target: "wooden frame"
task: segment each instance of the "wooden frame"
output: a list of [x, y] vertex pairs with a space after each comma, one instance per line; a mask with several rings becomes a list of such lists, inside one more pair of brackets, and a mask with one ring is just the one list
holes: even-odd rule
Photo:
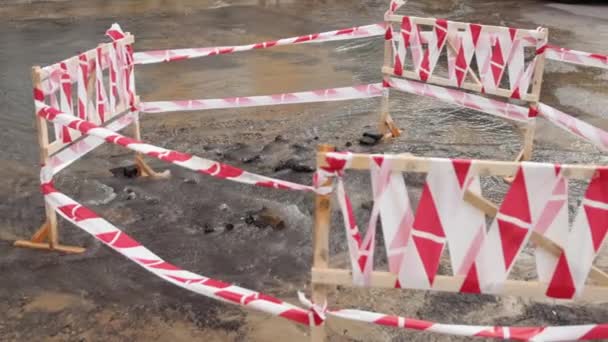
[[[535, 111], [539, 101], [545, 62], [545, 54], [543, 50], [538, 56], [534, 71], [530, 93], [521, 94], [521, 100], [527, 102], [531, 110]], [[384, 54], [384, 60], [382, 71], [385, 82], [392, 76], [401, 77], [421, 82], [419, 75], [411, 71], [404, 70], [402, 75], [396, 75], [393, 71], [394, 55], [391, 41], [385, 41]], [[400, 131], [396, 126], [389, 113], [389, 97], [388, 90], [385, 90], [382, 101], [379, 128], [380, 132], [386, 136], [396, 137], [400, 135]], [[459, 88], [473, 92], [511, 98], [512, 90], [498, 87], [497, 89], [484, 89], [479, 79], [472, 70], [468, 68], [468, 76], [472, 77], [473, 83], [465, 80]], [[535, 119], [532, 119], [521, 127], [523, 137], [521, 150], [515, 159], [517, 161], [530, 160], [532, 156], [535, 127]], [[517, 30], [517, 37], [531, 37], [535, 39], [543, 40], [548, 37], [548, 30], [544, 28], [540, 30]], [[453, 88], [448, 78], [431, 75], [426, 83]], [[415, 24], [431, 26], [435, 25], [435, 19], [431, 18], [409, 17]], [[385, 22], [386, 26], [402, 22], [403, 15], [390, 14], [385, 16]], [[455, 22], [449, 21], [450, 25], [458, 30], [466, 29], [468, 24], [463, 22]], [[485, 30], [500, 32], [504, 31], [506, 27], [483, 25]], [[448, 38], [445, 48], [454, 50], [453, 44]]]
[[[56, 210], [45, 200], [45, 221], [29, 240], [18, 240], [13, 244], [18, 247], [57, 251], [65, 253], [81, 253], [85, 251], [83, 247], [60, 245]], [[34, 112], [40, 153], [39, 157], [41, 165], [46, 165], [55, 154], [84, 138], [84, 136], [80, 136], [70, 143], [65, 143], [59, 140], [50, 142], [47, 121]], [[32, 67], [32, 81], [34, 89], [42, 89], [42, 83], [50, 76], [49, 71], [59, 67], [59, 62], [44, 69], [39, 66]], [[140, 154], [136, 154], [135, 162], [139, 175], [155, 178], [165, 178], [169, 176], [168, 171], [157, 173], [145, 162]], [[129, 103], [121, 103], [114, 112], [106, 112], [108, 119], [106, 124], [128, 113], [131, 109]], [[96, 73], [91, 73], [88, 80], [89, 98], [94, 98], [94, 92], [96, 81]], [[135, 117], [133, 124], [133, 136], [139, 140], [141, 135], [139, 117]], [[130, 44], [134, 42], [134, 38], [131, 34], [127, 33], [126, 37], [118, 41], [125, 44]], [[84, 53], [90, 58], [96, 58], [96, 49], [92, 49]], [[62, 62], [67, 64], [79, 62], [78, 55]], [[111, 43], [105, 43], [98, 46], [105, 52]], [[136, 97], [136, 107], [139, 102], [139, 97]]]
[[[398, 137], [401, 135], [401, 131], [395, 124], [390, 115], [390, 103], [389, 98], [390, 92], [390, 88], [383, 88], [382, 101], [381, 99], [380, 120], [378, 126], [379, 132], [385, 137]], [[392, 41], [385, 40], [384, 45], [384, 58], [382, 70], [390, 67], [393, 59]], [[386, 74], [382, 76], [385, 83], [389, 83], [389, 78]]]
[[[331, 199], [328, 195], [320, 196], [316, 198], [323, 198], [324, 202], [315, 206], [315, 225], [313, 233], [314, 239], [313, 251], [314, 259], [311, 271], [311, 280], [314, 296], [317, 289], [321, 288], [326, 291], [328, 286], [353, 286], [352, 271], [347, 269], [328, 268], [329, 260], [329, 255], [326, 250], [328, 243], [330, 231], [330, 217]], [[494, 161], [476, 160], [471, 166], [479, 176], [491, 176], [512, 177], [519, 169], [521, 163], [512, 161]], [[504, 284], [503, 291], [500, 295], [511, 295], [536, 298], [546, 298], [545, 294], [548, 285], [537, 281], [507, 280]], [[608, 299], [608, 274], [594, 266], [591, 270], [588, 279], [593, 284], [587, 284], [580, 299], [587, 301], [599, 301]], [[417, 157], [407, 154], [385, 156], [385, 158], [390, 158], [392, 170], [400, 171], [428, 173], [433, 158]], [[459, 276], [436, 275], [432, 290], [441, 291], [459, 292], [465, 277]], [[463, 199], [490, 217], [494, 217], [498, 211], [498, 207], [490, 201], [474, 193], [467, 191]], [[596, 171], [596, 166], [590, 165], [560, 165], [564, 177], [578, 179], [590, 179]], [[394, 288], [397, 279], [397, 275], [384, 271], [374, 271], [371, 275], [370, 287]], [[373, 162], [372, 155], [360, 154], [350, 154], [346, 169], [369, 170]], [[561, 246], [543, 236], [533, 232], [529, 241], [555, 255], [560, 255], [563, 250]], [[326, 151], [332, 148], [324, 145], [317, 154], [317, 168], [328, 167]], [[319, 336], [313, 334], [313, 341], [320, 341]]]
[[[329, 232], [331, 225], [331, 194], [325, 195], [316, 194], [315, 199], [315, 220], [313, 234], [313, 259], [312, 264], [314, 268], [324, 270], [329, 268]], [[312, 299], [314, 303], [322, 305], [327, 301], [327, 286], [313, 280], [311, 283]], [[317, 342], [325, 340], [325, 322], [320, 325], [311, 327], [311, 341]], [[320, 145], [318, 149], [318, 153], [330, 152], [335, 151], [335, 148], [329, 145]], [[331, 186], [333, 181], [330, 177], [325, 183], [319, 186]]]

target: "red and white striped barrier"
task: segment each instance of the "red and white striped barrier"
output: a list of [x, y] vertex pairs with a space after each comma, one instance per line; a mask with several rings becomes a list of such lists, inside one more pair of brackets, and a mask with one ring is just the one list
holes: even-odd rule
[[64, 113], [41, 102], [37, 101], [37, 105], [38, 115], [51, 122], [77, 130], [84, 134], [95, 136], [113, 144], [120, 145], [132, 150], [160, 160], [180, 166], [200, 173], [209, 175], [217, 178], [230, 180], [242, 183], [265, 187], [296, 190], [303, 191], [314, 191], [313, 187], [290, 182], [254, 174], [235, 167], [184, 153], [163, 148], [152, 145], [124, 136], [109, 129], [100, 127], [92, 123]]
[[608, 69], [608, 55], [599, 54], [573, 50], [556, 46], [547, 45], [545, 51], [546, 58], [558, 61], [570, 63], [585, 66], [597, 67], [601, 68]]
[[174, 61], [202, 57], [260, 49], [264, 49], [279, 46], [308, 43], [316, 43], [372, 37], [384, 35], [385, 31], [385, 27], [384, 23], [373, 24], [313, 34], [304, 35], [296, 37], [286, 38], [245, 45], [198, 48], [176, 49], [138, 52], [134, 54], [135, 64], [147, 64]]
[[386, 85], [394, 89], [418, 95], [432, 97], [443, 101], [486, 113], [503, 118], [525, 123], [536, 114], [531, 112], [529, 108], [505, 102], [490, 99], [485, 97], [464, 92], [464, 91], [429, 84], [406, 79], [391, 77]]
[[165, 101], [145, 102], [141, 103], [141, 111], [147, 113], [173, 112], [176, 111], [192, 111], [227, 108], [235, 108], [274, 105], [306, 103], [339, 101], [378, 97], [382, 95], [382, 85], [378, 83], [350, 87], [323, 89], [310, 91], [259, 96], [237, 97], [218, 99], [185, 100], [181, 101]]
[[[562, 242], [564, 250], [560, 258], [536, 256], [543, 261], [537, 267], [546, 285], [546, 296], [554, 298], [573, 298], [582, 295], [587, 277], [593, 265], [594, 260], [608, 233], [608, 168], [597, 167], [591, 178], [572, 226], [572, 232], [568, 228], [568, 219], [556, 220], [562, 204], [567, 203], [567, 193], [561, 171], [566, 166], [544, 163], [522, 162], [504, 198], [490, 227], [486, 229], [485, 215], [464, 200], [465, 191], [480, 192], [477, 161], [439, 158], [425, 158], [428, 168], [426, 180], [415, 214], [411, 210], [402, 172], [392, 172], [391, 165], [397, 157], [390, 155], [369, 155], [374, 203], [365, 237], [361, 238], [353, 210], [342, 180], [343, 171], [351, 162], [354, 155], [347, 153], [327, 153], [326, 162], [338, 176], [336, 193], [345, 224], [354, 284], [361, 286], [369, 286], [369, 276], [373, 270], [376, 222], [381, 212], [390, 271], [398, 277], [395, 287], [442, 290], [434, 283], [442, 253], [447, 243], [450, 249], [451, 268], [453, 272], [456, 291], [470, 293], [501, 294], [516, 259], [525, 246], [532, 231]], [[399, 202], [392, 199], [396, 195], [402, 197]], [[399, 182], [393, 176], [401, 177]]]
[[608, 132], [605, 131], [554, 108], [540, 102], [538, 109], [539, 115], [559, 127], [566, 131], [591, 143], [603, 152], [608, 152]]
[[[384, 38], [391, 41], [394, 53], [394, 74], [402, 76], [407, 68], [423, 82], [433, 82], [433, 74], [444, 49], [446, 50], [449, 77], [445, 79], [450, 86], [462, 87], [468, 73], [472, 74], [476, 72], [471, 64], [475, 56], [482, 92], [490, 94], [498, 94], [498, 89], [505, 90], [501, 88], [501, 81], [505, 74], [509, 74], [509, 86], [506, 93], [513, 98], [520, 99], [527, 94], [533, 75], [537, 59], [536, 57], [526, 65], [525, 60], [525, 47], [532, 47], [541, 52], [546, 43], [546, 35], [539, 31], [456, 22], [441, 19], [429, 18], [425, 19], [403, 16], [399, 33], [394, 34], [390, 25]], [[425, 25], [433, 25], [432, 31], [423, 32], [420, 23], [422, 19]], [[407, 59], [409, 49], [411, 57], [411, 64]]]

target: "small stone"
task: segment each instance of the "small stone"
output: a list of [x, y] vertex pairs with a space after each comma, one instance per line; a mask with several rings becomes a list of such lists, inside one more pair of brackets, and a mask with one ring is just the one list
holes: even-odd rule
[[349, 141], [345, 143], [346, 148], [347, 147], [351, 147], [352, 145], [353, 144]]
[[383, 134], [379, 133], [365, 132], [363, 134], [364, 137], [369, 137], [377, 141], [381, 140], [383, 138]]
[[314, 167], [307, 165], [300, 161], [292, 158], [285, 161], [280, 162], [274, 169], [274, 172], [279, 171], [286, 169], [290, 169], [295, 172], [302, 172], [306, 173], [313, 172], [315, 171]]
[[154, 204], [158, 204], [160, 203], [160, 199], [159, 198], [151, 197], [146, 197], [146, 203], [154, 205]]
[[133, 200], [137, 198], [137, 196], [135, 192], [129, 192], [126, 199], [129, 200]]
[[205, 234], [207, 234], [215, 232], [215, 229], [209, 225], [206, 224], [204, 227], [204, 230], [203, 230]]
[[110, 169], [110, 172], [116, 177], [134, 178], [139, 175], [139, 171], [137, 167], [134, 165], [128, 165], [130, 166], [123, 167], [119, 167]]
[[219, 207], [220, 210], [222, 211], [226, 211], [230, 208], [229, 207], [226, 203], [222, 203]]
[[261, 156], [257, 154], [255, 155], [243, 158], [242, 159], [241, 161], [244, 163], [250, 163], [258, 161], [261, 159]]
[[359, 140], [359, 144], [361, 145], [370, 146], [376, 145], [378, 142], [378, 141], [372, 138], [364, 136]]
[[285, 138], [281, 135], [277, 135], [274, 140], [276, 142], [284, 142], [285, 140]]
[[265, 228], [269, 226], [275, 230], [281, 230], [286, 228], [285, 222], [274, 212], [265, 207], [260, 210], [249, 215], [253, 219], [253, 225], [259, 228]]
[[371, 201], [366, 201], [368, 202], [365, 202], [361, 204], [361, 208], [367, 210], [371, 210], [373, 207], [373, 203], [375, 202]]

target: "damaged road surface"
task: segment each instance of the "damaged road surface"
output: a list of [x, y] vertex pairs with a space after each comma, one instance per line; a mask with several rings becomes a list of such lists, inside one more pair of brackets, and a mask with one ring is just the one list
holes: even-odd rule
[[[95, 46], [113, 21], [136, 36], [136, 51], [242, 44], [380, 22], [388, 2], [212, 0], [36, 1], [7, 0], [0, 8], [0, 35], [3, 45], [0, 55], [0, 116], [3, 130], [0, 139], [0, 341], [266, 341], [273, 340], [308, 341], [308, 329], [281, 319], [196, 295], [158, 279], [60, 219], [60, 241], [87, 248], [83, 255], [69, 255], [14, 248], [13, 240], [29, 237], [43, 221], [44, 207], [38, 187], [38, 149], [32, 121], [30, 66], [48, 64]], [[152, 168], [161, 171], [170, 167], [172, 177], [158, 180], [135, 177], [132, 152], [107, 144], [59, 174], [55, 187], [92, 208], [166, 260], [185, 269], [279, 297], [297, 305], [297, 290], [309, 292], [314, 195], [256, 187], [215, 179], [149, 159]], [[311, 185], [317, 144], [324, 143], [357, 152], [383, 152], [509, 160], [518, 152], [520, 139], [514, 126], [500, 119], [443, 104], [431, 99], [402, 94], [391, 96], [391, 116], [403, 131], [403, 136], [386, 143], [362, 133], [375, 131], [380, 99], [149, 115], [142, 116], [142, 132], [144, 141], [230, 164], [252, 172]], [[314, 44], [136, 67], [137, 89], [143, 101], [208, 98], [269, 94], [378, 82], [383, 52], [382, 38]], [[600, 305], [525, 300], [511, 297], [474, 296], [417, 291], [337, 288], [329, 294], [330, 306], [371, 310], [433, 321], [464, 324], [546, 325], [608, 322], [608, 309]], [[553, 44], [591, 51], [608, 52], [608, 14], [602, 5], [591, 8], [540, 1], [446, 1], [420, 0], [405, 5], [409, 14], [529, 28], [548, 26]], [[548, 61], [542, 97], [545, 103], [563, 106], [583, 120], [604, 128], [608, 127], [604, 114], [607, 73]], [[564, 163], [608, 163], [597, 150], [540, 121], [537, 129], [534, 160]], [[376, 327], [333, 319], [328, 322], [329, 341], [457, 341], [469, 339]], [[354, 172], [347, 183], [362, 228], [368, 220], [371, 188], [367, 174]], [[334, 205], [330, 249], [334, 266], [348, 267], [343, 224]], [[534, 275], [534, 256], [517, 262], [512, 273], [516, 279], [528, 279]], [[414, 204], [424, 179], [418, 175], [406, 175]], [[489, 180], [491, 198], [505, 189], [503, 181]], [[384, 246], [379, 245], [376, 268], [385, 268]], [[606, 270], [608, 257], [604, 251], [596, 263]], [[439, 266], [447, 273], [447, 259]]]

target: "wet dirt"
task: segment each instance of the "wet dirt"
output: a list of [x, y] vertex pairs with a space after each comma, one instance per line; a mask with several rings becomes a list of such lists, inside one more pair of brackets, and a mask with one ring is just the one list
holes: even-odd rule
[[[190, 293], [155, 278], [65, 222], [59, 223], [62, 242], [87, 247], [85, 254], [69, 256], [12, 248], [13, 240], [30, 236], [42, 221], [44, 208], [37, 186], [37, 144], [33, 126], [29, 68], [36, 64], [48, 64], [95, 46], [113, 21], [136, 35], [136, 50], [242, 44], [382, 21], [387, 1], [287, 1], [283, 0], [167, 1], [75, 1], [71, 0], [33, 1], [7, 0], [0, 7], [0, 95], [2, 127], [0, 145], [0, 340], [96, 341], [107, 340], [209, 340], [230, 341], [307, 340], [307, 329], [277, 318], [228, 305]], [[104, 146], [63, 172], [57, 179], [57, 188], [87, 204], [167, 260], [189, 270], [265, 292], [296, 303], [296, 290], [308, 290], [311, 249], [312, 199], [310, 195], [259, 188], [218, 180], [171, 167], [172, 178], [158, 181], [114, 177], [109, 169], [132, 164], [133, 155], [118, 147]], [[282, 166], [291, 158], [313, 167], [316, 144], [328, 143], [355, 151], [411, 153], [430, 156], [512, 159], [520, 148], [517, 129], [505, 121], [424, 98], [400, 94], [391, 98], [391, 113], [406, 134], [390, 143], [365, 148], [357, 143], [363, 132], [375, 130], [379, 101], [375, 99], [336, 103], [281, 106], [144, 116], [142, 126], [145, 141], [226, 162], [254, 172], [306, 184], [311, 182], [311, 174]], [[136, 67], [138, 91], [144, 101], [272, 94], [379, 81], [383, 42], [377, 38], [352, 41], [289, 47], [164, 64]], [[599, 305], [537, 302], [507, 297], [468, 296], [407, 291], [338, 288], [331, 296], [331, 307], [354, 307], [449, 323], [538, 325], [608, 322], [608, 309]], [[425, 1], [410, 1], [405, 10], [408, 14], [529, 28], [548, 26], [552, 44], [594, 52], [608, 52], [608, 7], [559, 4], [548, 1]], [[542, 100], [608, 130], [607, 72], [548, 61]], [[606, 163], [608, 159], [588, 144], [567, 135], [539, 119], [534, 160], [567, 163]], [[464, 339], [366, 326], [332, 318], [328, 324], [331, 341], [458, 341]], [[369, 216], [369, 180], [366, 174], [353, 173], [348, 184], [360, 223]], [[332, 263], [346, 266], [345, 243], [338, 212], [333, 213], [331, 245]], [[247, 223], [247, 212], [257, 212], [266, 207], [285, 222], [282, 230]], [[535, 275], [532, 257], [519, 260], [513, 272], [516, 279]], [[498, 202], [506, 187], [498, 180], [486, 179], [487, 196]], [[406, 177], [415, 204], [423, 178], [415, 174]], [[597, 263], [606, 270], [608, 258], [604, 252]], [[151, 166], [162, 170], [168, 165], [151, 160]], [[380, 251], [377, 266], [386, 267]]]

